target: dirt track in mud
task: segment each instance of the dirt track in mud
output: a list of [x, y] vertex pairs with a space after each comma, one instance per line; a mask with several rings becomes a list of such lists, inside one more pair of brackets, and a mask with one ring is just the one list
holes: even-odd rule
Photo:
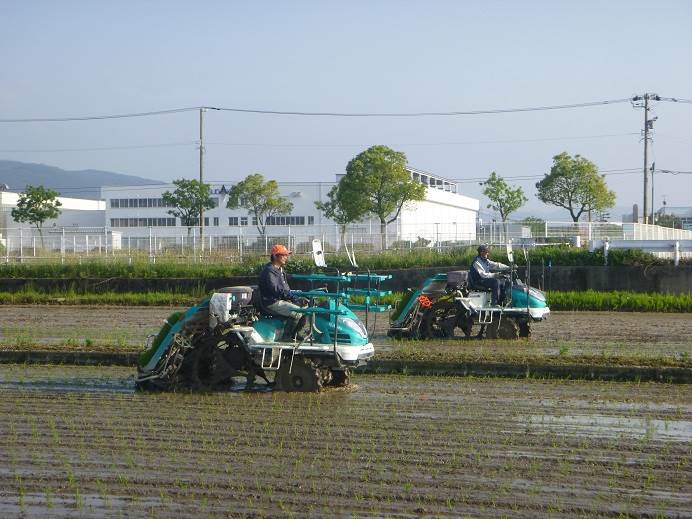
[[[511, 355], [528, 355], [533, 357], [558, 356], [564, 361], [576, 356], [634, 356], [636, 361], [650, 359], [663, 359], [667, 364], [688, 365], [692, 356], [692, 314], [678, 314], [596, 312], [554, 312], [547, 321], [533, 324], [533, 335], [530, 341], [431, 341], [419, 342], [421, 347], [458, 352], [485, 360], [511, 360]], [[0, 308], [0, 349], [44, 349], [104, 351], [141, 351], [146, 336], [157, 332], [165, 318], [178, 308], [162, 307], [54, 306], [34, 305], [30, 306], [4, 306]], [[407, 347], [407, 343], [386, 338], [387, 315], [371, 316], [369, 322], [373, 341], [378, 351], [385, 356]]]
[[692, 407], [688, 386], [675, 385], [491, 379], [357, 376], [355, 389], [317, 394], [239, 393], [195, 394], [134, 394], [131, 370], [119, 368], [4, 366], [0, 369], [0, 515], [33, 517], [136, 516], [242, 516], [263, 517], [344, 516], [441, 517], [632, 516], [691, 517], [690, 444], [692, 437]]

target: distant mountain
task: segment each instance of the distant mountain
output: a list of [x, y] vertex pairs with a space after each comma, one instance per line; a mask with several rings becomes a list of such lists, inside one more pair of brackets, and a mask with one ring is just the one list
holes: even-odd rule
[[20, 192], [24, 190], [26, 185], [41, 185], [55, 190], [65, 197], [96, 199], [100, 199], [100, 187], [105, 186], [141, 185], [163, 184], [163, 182], [140, 177], [98, 170], [89, 170], [71, 171], [42, 164], [0, 160], [0, 183], [9, 186], [9, 191]]

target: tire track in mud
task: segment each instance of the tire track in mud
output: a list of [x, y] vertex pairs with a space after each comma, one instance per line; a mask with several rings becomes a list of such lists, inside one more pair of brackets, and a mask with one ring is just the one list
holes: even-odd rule
[[[24, 510], [27, 516], [49, 516], [48, 499], [57, 515], [144, 515], [151, 511], [164, 515], [273, 516], [373, 515], [458, 517], [464, 515], [528, 517], [547, 514], [616, 516], [621, 513], [684, 516], [690, 508], [689, 442], [656, 436], [656, 430], [628, 435], [606, 422], [603, 431], [551, 423], [547, 429], [526, 419], [531, 416], [607, 416], [626, 426], [634, 420], [660, 420], [670, 425], [690, 422], [692, 412], [685, 387], [664, 385], [494, 380], [360, 376], [358, 391], [315, 395], [246, 394], [145, 394], [73, 392], [3, 389], [0, 410], [0, 484], [0, 513]], [[67, 370], [0, 369], [0, 383], [21, 376], [25, 385], [66, 376]], [[79, 368], [74, 380], [119, 377], [126, 370]]]

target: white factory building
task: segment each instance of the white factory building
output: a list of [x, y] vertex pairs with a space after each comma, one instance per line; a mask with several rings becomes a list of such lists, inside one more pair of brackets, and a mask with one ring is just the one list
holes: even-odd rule
[[[405, 205], [397, 221], [389, 225], [387, 232], [388, 243], [399, 240], [417, 241], [420, 237], [430, 241], [475, 240], [479, 200], [459, 194], [455, 182], [424, 172], [411, 169], [412, 178], [428, 186], [425, 200]], [[123, 248], [128, 240], [141, 248], [141, 241], [149, 242], [152, 235], [170, 242], [174, 239], [178, 242], [196, 239], [198, 228], [189, 229], [167, 212], [171, 209], [163, 205], [162, 193], [176, 189], [172, 184], [106, 187], [101, 188], [101, 196], [105, 202], [105, 225], [122, 234]], [[266, 235], [271, 237], [292, 236], [294, 241], [302, 241], [318, 237], [338, 248], [340, 242], [338, 227], [315, 207], [315, 201], [327, 201], [327, 193], [337, 182], [339, 176], [332, 182], [279, 182], [279, 191], [294, 205], [291, 214], [275, 216], [267, 222]], [[212, 196], [217, 206], [204, 212], [204, 240], [218, 240], [224, 237], [242, 237], [246, 240], [260, 237], [256, 222], [246, 209], [230, 209], [226, 207], [228, 199], [227, 193], [233, 182], [212, 185]], [[379, 236], [379, 220], [369, 220], [348, 226], [347, 240], [362, 240], [364, 236]]]
[[[58, 197], [60, 214], [56, 219], [47, 220], [43, 225], [42, 231], [43, 237], [42, 241], [45, 247], [58, 250], [66, 244], [77, 243], [82, 244], [86, 233], [100, 236], [92, 239], [90, 247], [98, 247], [99, 239], [105, 248], [105, 242], [117, 245], [119, 237], [117, 232], [104, 228], [106, 204], [103, 200], [93, 200], [62, 197]], [[40, 245], [38, 233], [33, 225], [26, 223], [19, 223], [14, 221], [11, 214], [12, 209], [16, 208], [20, 193], [8, 191], [0, 191], [0, 245], [9, 250], [25, 250], [34, 249]]]
[[[339, 227], [316, 208], [315, 201], [327, 201], [327, 194], [342, 175], [337, 175], [333, 182], [279, 182], [279, 192], [294, 205], [291, 214], [273, 216], [267, 223], [265, 236], [260, 235], [253, 217], [244, 209], [227, 209], [228, 191], [235, 181], [211, 185], [216, 207], [204, 212], [204, 241], [200, 244], [198, 227], [189, 228], [167, 212], [173, 208], [163, 206], [163, 192], [175, 190], [172, 184], [124, 186], [105, 186], [101, 188], [102, 201], [59, 197], [61, 214], [58, 218], [46, 221], [43, 226], [43, 241], [45, 248], [55, 251], [83, 251], [126, 248], [157, 250], [204, 246], [209, 248], [258, 247], [267, 242], [267, 237], [287, 242], [301, 250], [307, 248], [314, 238], [321, 238], [327, 249], [340, 249], [343, 245]], [[458, 193], [456, 182], [419, 170], [409, 169], [412, 178], [428, 186], [425, 200], [406, 204], [395, 222], [388, 226], [386, 239], [389, 247], [395, 242], [406, 242], [417, 245], [450, 242], [475, 241], [479, 200]], [[35, 250], [40, 237], [33, 226], [12, 221], [11, 211], [16, 205], [19, 193], [0, 191], [0, 244], [13, 251]], [[345, 238], [347, 244], [361, 244], [377, 249], [380, 245], [380, 223], [376, 218], [348, 225]]]

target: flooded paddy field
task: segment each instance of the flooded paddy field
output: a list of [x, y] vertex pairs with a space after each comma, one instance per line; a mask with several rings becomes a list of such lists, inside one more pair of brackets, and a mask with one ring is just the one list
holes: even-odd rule
[[692, 399], [687, 385], [356, 375], [352, 388], [315, 394], [285, 394], [268, 391], [203, 394], [136, 394], [131, 370], [123, 368], [0, 365], [0, 517], [133, 516], [365, 517], [501, 517], [571, 516], [590, 517], [692, 517], [691, 451], [692, 429]]
[[[692, 316], [687, 314], [630, 313], [618, 312], [554, 312], [547, 321], [533, 324], [533, 337], [528, 341], [469, 341], [449, 340], [427, 341], [396, 341], [386, 337], [388, 319], [386, 315], [370, 316], [369, 327], [379, 358], [399, 358], [422, 353], [443, 356], [460, 356], [459, 360], [491, 360], [506, 361], [548, 358], [565, 362], [581, 359], [590, 362], [609, 361], [633, 364], [655, 363], [661, 365], [692, 366]], [[158, 331], [164, 319], [179, 308], [163, 307], [71, 306], [33, 305], [29, 306], [4, 306], [0, 308], [0, 349], [33, 349], [71, 351], [75, 350], [96, 351], [141, 351], [145, 337]]]

